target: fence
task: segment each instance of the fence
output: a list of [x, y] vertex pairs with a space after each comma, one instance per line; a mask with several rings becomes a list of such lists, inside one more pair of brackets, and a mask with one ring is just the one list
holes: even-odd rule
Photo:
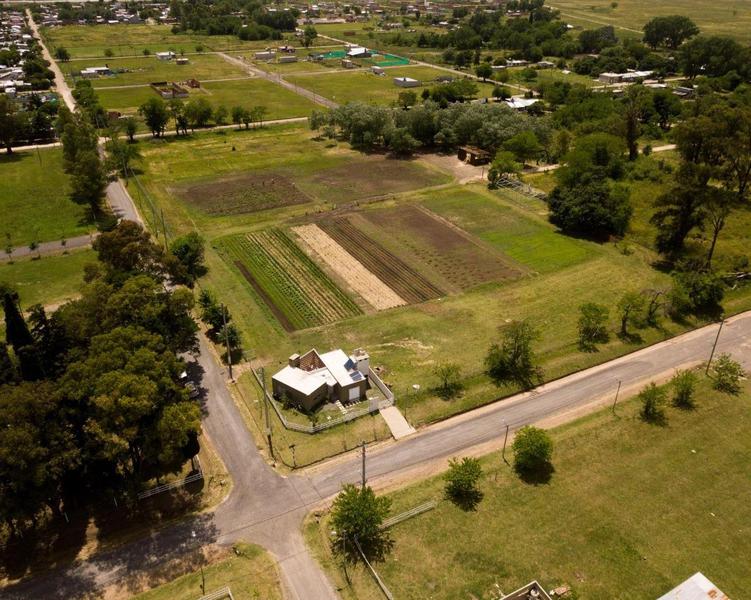
[[[349, 411], [339, 417], [320, 423], [308, 425], [294, 422], [287, 419], [271, 394], [266, 390], [266, 399], [273, 408], [284, 427], [289, 430], [312, 434], [349, 422], [393, 405], [395, 401], [394, 394], [383, 382], [373, 370], [369, 368], [369, 381], [386, 399], [372, 402], [366, 407]], [[251, 369], [259, 386], [263, 387], [263, 383], [254, 369]]]
[[381, 529], [386, 529], [395, 525], [405, 520], [434, 509], [437, 505], [437, 501], [431, 500], [415, 507], [384, 520], [381, 525]]
[[179, 480], [156, 486], [142, 492], [138, 493], [137, 498], [139, 501], [170, 490], [178, 488], [199, 480], [203, 478], [203, 473], [197, 456], [195, 459], [198, 463], [198, 472]]
[[198, 600], [219, 600], [227, 597], [231, 600], [235, 600], [229, 586], [226, 586], [213, 592], [200, 597]]
[[506, 178], [502, 178], [496, 182], [496, 186], [499, 188], [509, 189], [528, 196], [541, 200], [545, 200], [547, 196], [544, 192], [520, 181], [515, 179]]

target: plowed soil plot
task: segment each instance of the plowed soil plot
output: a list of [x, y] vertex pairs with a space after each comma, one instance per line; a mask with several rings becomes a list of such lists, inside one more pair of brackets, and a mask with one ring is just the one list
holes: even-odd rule
[[267, 172], [250, 174], [189, 185], [175, 190], [176, 194], [189, 204], [210, 215], [221, 215], [244, 214], [275, 208], [310, 202], [311, 198], [283, 175]]
[[402, 298], [411, 303], [421, 302], [444, 295], [443, 291], [432, 284], [404, 262], [366, 235], [345, 217], [341, 217], [323, 221], [318, 225], [369, 270], [396, 292]]
[[397, 208], [375, 211], [364, 211], [360, 214], [371, 223], [383, 231], [383, 235], [391, 238], [389, 243], [399, 245], [407, 255], [412, 255], [425, 264], [427, 269], [434, 271], [443, 279], [460, 290], [464, 290], [486, 282], [505, 280], [519, 276], [522, 272], [507, 261], [501, 254], [473, 239], [470, 235], [422, 207], [405, 206]]

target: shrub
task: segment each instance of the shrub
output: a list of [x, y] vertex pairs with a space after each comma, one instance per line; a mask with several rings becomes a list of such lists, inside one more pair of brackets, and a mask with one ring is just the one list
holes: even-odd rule
[[663, 421], [665, 417], [663, 407], [666, 394], [665, 389], [657, 387], [654, 383], [651, 383], [640, 392], [638, 397], [642, 404], [640, 415], [644, 421], [652, 423], [659, 423]]
[[553, 442], [549, 435], [544, 430], [531, 426], [525, 426], [519, 430], [516, 434], [512, 447], [514, 455], [514, 468], [521, 473], [527, 472], [528, 473], [543, 470], [550, 465], [553, 449]]
[[458, 505], [466, 509], [470, 509], [474, 508], [481, 498], [481, 493], [477, 486], [479, 481], [482, 476], [482, 470], [479, 459], [466, 457], [460, 461], [452, 458], [449, 463], [449, 469], [444, 475], [446, 495]]
[[674, 406], [686, 409], [690, 409], [695, 406], [694, 397], [695, 389], [697, 382], [697, 377], [694, 372], [687, 370], [682, 370], [677, 372], [672, 379], [671, 383], [673, 390], [673, 397], [672, 401]]
[[714, 383], [714, 388], [720, 391], [731, 394], [737, 394], [740, 390], [740, 381], [746, 374], [741, 365], [728, 354], [722, 354], [716, 360], [712, 368]]
[[586, 303], [579, 306], [580, 316], [578, 322], [579, 344], [580, 348], [586, 351], [594, 350], [597, 343], [606, 343], [609, 338], [607, 327], [609, 316], [609, 311], [607, 307], [594, 303]]

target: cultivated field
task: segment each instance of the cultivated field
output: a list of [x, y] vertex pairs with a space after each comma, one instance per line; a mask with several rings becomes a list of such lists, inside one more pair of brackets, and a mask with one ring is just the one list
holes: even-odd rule
[[316, 225], [297, 226], [293, 230], [300, 240], [310, 249], [312, 254], [316, 257], [340, 278], [348, 283], [350, 287], [372, 307], [376, 310], [383, 310], [406, 304], [406, 301], [402, 298], [380, 279], [373, 274], [340, 245]]
[[315, 263], [308, 258], [282, 230], [274, 229], [261, 232], [232, 237], [222, 241], [222, 246], [227, 255], [227, 260], [232, 262], [241, 273], [256, 294], [287, 331], [311, 327], [357, 315], [361, 312], [357, 305], [342, 292]]
[[[748, 531], [751, 509], [746, 493], [748, 482], [751, 389], [747, 383], [743, 394], [735, 397], [718, 394], [705, 382], [698, 391], [696, 411], [667, 408], [668, 427], [646, 424], [637, 417], [637, 402], [619, 404], [616, 417], [608, 410], [552, 431], [555, 445], [553, 463], [555, 470], [549, 483], [540, 485], [523, 483], [495, 452], [482, 461], [485, 474], [479, 485], [483, 495], [475, 511], [464, 511], [444, 498], [442, 478], [436, 477], [392, 494], [394, 515], [430, 499], [441, 501], [435, 510], [392, 527], [394, 546], [384, 562], [376, 562], [374, 566], [395, 597], [446, 600], [465, 598], [496, 598], [500, 589], [507, 593], [536, 578], [547, 589], [566, 584], [572, 588], [578, 598], [593, 600], [657, 598], [697, 571], [702, 571], [731, 598], [743, 598], [751, 585], [751, 571], [747, 568], [751, 547]], [[333, 561], [328, 546], [330, 523], [325, 517], [319, 524], [311, 521], [305, 532], [318, 551], [345, 600], [376, 600], [383, 597], [362, 565], [347, 567], [352, 586], [346, 584], [339, 561]]]
[[685, 15], [694, 20], [703, 32], [710, 35], [727, 35], [748, 43], [751, 39], [751, 5], [741, 0], [720, 0], [710, 3], [693, 0], [663, 0], [659, 2], [651, 2], [647, 0], [620, 0], [616, 3], [603, 0], [555, 0], [551, 5], [561, 11], [564, 18], [588, 28], [594, 28], [601, 24], [609, 24], [641, 31], [645, 23], [653, 17], [668, 15]]
[[62, 150], [55, 148], [29, 152], [17, 152], [10, 155], [4, 154], [0, 155], [0, 240], [3, 248], [9, 243], [14, 247], [26, 246], [33, 241], [53, 241], [85, 234], [96, 227], [89, 224], [85, 207], [77, 205], [70, 199], [68, 176], [63, 172]]

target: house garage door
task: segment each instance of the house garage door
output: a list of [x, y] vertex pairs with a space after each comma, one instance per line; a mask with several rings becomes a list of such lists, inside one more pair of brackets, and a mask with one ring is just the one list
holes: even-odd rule
[[360, 392], [359, 387], [355, 386], [355, 387], [349, 389], [348, 392], [348, 398], [350, 402], [356, 401], [359, 400], [360, 394]]

